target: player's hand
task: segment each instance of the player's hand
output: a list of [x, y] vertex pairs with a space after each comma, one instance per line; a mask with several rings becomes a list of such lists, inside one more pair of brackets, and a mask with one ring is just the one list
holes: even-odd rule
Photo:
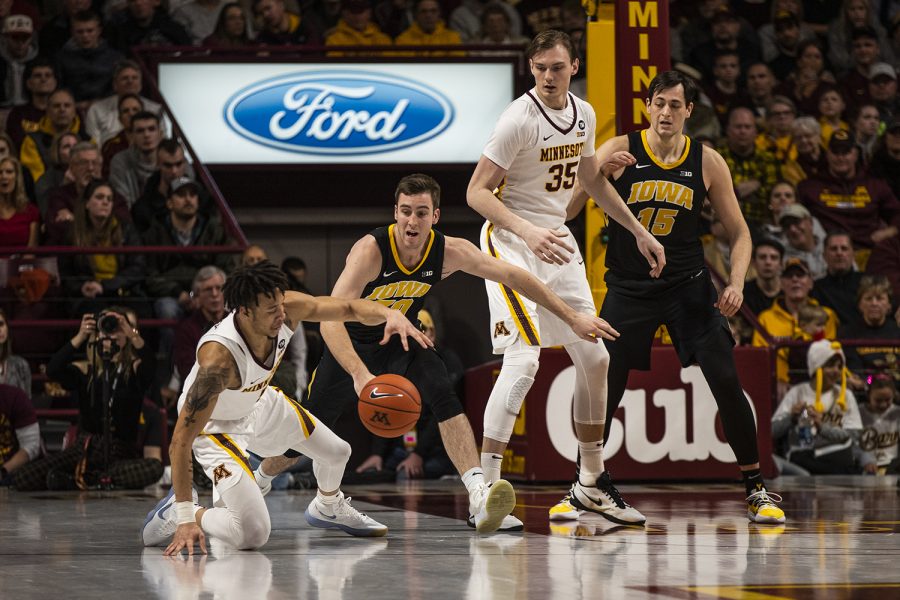
[[741, 306], [743, 301], [743, 292], [729, 284], [720, 294], [718, 300], [714, 306], [719, 309], [722, 315], [726, 317], [730, 317], [737, 313]]
[[362, 390], [375, 376], [369, 371], [366, 368], [365, 370], [355, 373], [351, 375], [353, 379], [355, 391], [358, 397]]
[[650, 267], [649, 275], [653, 278], [658, 278], [666, 264], [665, 250], [661, 243], [651, 234], [643, 228], [636, 237], [636, 242], [639, 250], [647, 261]]
[[195, 523], [186, 523], [178, 526], [175, 533], [172, 541], [166, 549], [163, 555], [170, 556], [178, 555], [186, 548], [189, 556], [193, 556], [194, 550], [194, 543], [197, 542], [199, 547], [203, 554], [207, 554], [205, 536], [200, 527]]
[[522, 238], [529, 248], [538, 258], [547, 263], [561, 265], [570, 262], [571, 256], [575, 252], [574, 248], [562, 239], [569, 236], [567, 232], [535, 226], [531, 226]]
[[610, 340], [614, 340], [618, 338], [620, 334], [604, 320], [598, 317], [584, 313], [578, 313], [571, 325], [572, 330], [582, 339], [596, 344], [599, 337]]
[[374, 453], [356, 468], [356, 473], [362, 473], [369, 470], [373, 470], [379, 472], [383, 469], [383, 460], [381, 456]]
[[398, 310], [390, 309], [385, 324], [385, 334], [379, 345], [386, 345], [394, 334], [399, 335], [404, 350], [409, 351], [409, 338], [418, 343], [424, 348], [433, 348], [434, 344], [424, 333], [417, 328], [407, 319], [405, 315]]
[[423, 477], [424, 473], [423, 465], [424, 463], [422, 457], [412, 451], [397, 467], [396, 471], [405, 471], [409, 479], [415, 479]]
[[601, 172], [605, 177], [609, 177], [619, 170], [636, 163], [636, 159], [632, 154], [627, 151], [617, 151], [608, 157], [601, 165]]

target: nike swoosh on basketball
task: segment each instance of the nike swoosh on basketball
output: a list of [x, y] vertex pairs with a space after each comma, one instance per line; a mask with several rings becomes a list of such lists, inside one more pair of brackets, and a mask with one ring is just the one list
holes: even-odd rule
[[400, 397], [400, 394], [388, 393], [378, 393], [376, 388], [370, 392], [369, 398], [374, 400], [377, 399], [389, 397]]
[[390, 272], [385, 271], [384, 273], [383, 271], [383, 277], [389, 277], [398, 272], [397, 270]]
[[642, 165], [635, 165], [635, 167], [636, 169], [640, 169], [645, 168], [651, 166], [650, 164], [646, 164]]
[[551, 134], [543, 138], [543, 141], [547, 141], [549, 138], [554, 137], [552, 136], [556, 134]]

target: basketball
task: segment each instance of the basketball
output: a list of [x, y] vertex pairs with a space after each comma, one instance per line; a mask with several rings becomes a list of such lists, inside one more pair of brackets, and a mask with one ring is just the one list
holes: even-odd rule
[[360, 393], [358, 408], [360, 419], [367, 429], [377, 436], [388, 438], [398, 437], [413, 428], [421, 413], [421, 400], [418, 390], [412, 382], [402, 376], [394, 374], [385, 374], [376, 377], [367, 383]]

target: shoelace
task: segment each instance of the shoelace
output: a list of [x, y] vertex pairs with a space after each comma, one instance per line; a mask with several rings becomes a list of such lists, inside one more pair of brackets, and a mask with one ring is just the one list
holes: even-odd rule
[[365, 518], [365, 514], [360, 512], [349, 504], [351, 497], [342, 496], [335, 506], [335, 511], [336, 516], [340, 511], [340, 514], [353, 517], [361, 520]]
[[597, 480], [597, 488], [607, 494], [619, 508], [625, 508], [630, 507], [622, 498], [616, 487], [610, 480], [603, 478]]
[[779, 502], [783, 500], [781, 496], [775, 493], [769, 493], [764, 489], [752, 493], [747, 498], [748, 503], [752, 504], [757, 508], [763, 505], [767, 504], [775, 506]]

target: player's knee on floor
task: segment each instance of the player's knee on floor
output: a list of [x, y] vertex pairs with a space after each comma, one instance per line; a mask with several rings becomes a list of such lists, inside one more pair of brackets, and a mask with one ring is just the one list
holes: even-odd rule
[[267, 542], [271, 532], [271, 521], [267, 511], [242, 515], [240, 519], [241, 537], [241, 542], [237, 547], [242, 550], [253, 550], [261, 547]]

